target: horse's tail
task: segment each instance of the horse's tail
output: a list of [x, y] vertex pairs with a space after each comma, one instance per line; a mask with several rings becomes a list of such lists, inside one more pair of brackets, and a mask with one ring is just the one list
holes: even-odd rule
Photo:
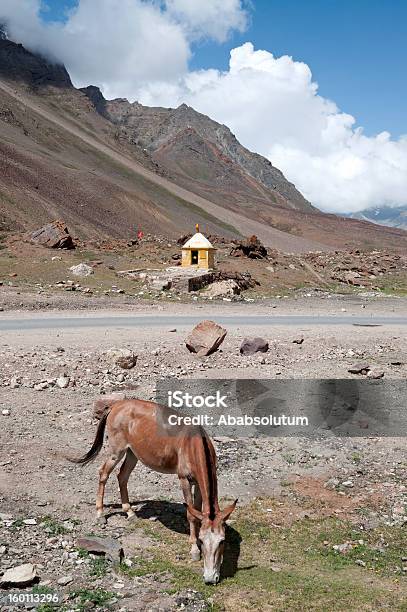
[[95, 401], [93, 412], [94, 417], [99, 419], [99, 422], [93, 444], [90, 450], [81, 458], [69, 458], [69, 461], [73, 462], [73, 463], [85, 465], [95, 459], [103, 447], [104, 436], [107, 419], [114, 403], [124, 398], [123, 394], [112, 395], [101, 398]]
[[85, 465], [95, 459], [101, 450], [103, 446], [105, 428], [109, 412], [106, 412], [102, 417], [99, 422], [95, 437], [93, 444], [91, 448], [83, 457], [79, 458], [68, 458], [73, 463]]

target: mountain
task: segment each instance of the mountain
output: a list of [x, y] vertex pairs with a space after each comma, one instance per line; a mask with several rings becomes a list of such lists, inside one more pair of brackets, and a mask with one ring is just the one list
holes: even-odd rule
[[380, 227], [371, 223], [326, 214], [315, 209], [285, 177], [266, 159], [242, 146], [228, 128], [184, 105], [174, 109], [152, 108], [120, 99], [107, 101], [96, 86], [77, 90], [64, 67], [9, 40], [3, 33], [0, 42], [0, 233], [25, 231], [57, 218], [63, 219], [73, 234], [82, 238], [131, 237], [138, 226], [146, 232], [175, 237], [187, 232], [198, 222], [206, 233], [234, 236], [256, 234], [266, 245], [290, 252], [340, 248], [407, 247], [407, 233], [398, 229]]
[[118, 126], [117, 137], [139, 146], [148, 151], [155, 160], [177, 178], [181, 182], [189, 187], [191, 182], [195, 182], [196, 188], [204, 197], [221, 198], [229, 204], [244, 206], [248, 199], [253, 203], [269, 204], [311, 212], [315, 209], [269, 160], [243, 147], [227, 127], [214, 121], [184, 104], [175, 109], [147, 107], [136, 102], [132, 104], [125, 99], [106, 101], [100, 91], [95, 86], [81, 89], [90, 99], [99, 113]]
[[407, 205], [403, 206], [395, 207], [386, 206], [373, 208], [364, 210], [357, 213], [352, 213], [348, 215], [351, 218], [369, 221], [381, 225], [407, 230]]
[[73, 87], [69, 75], [64, 66], [49, 61], [39, 55], [33, 54], [28, 51], [20, 44], [16, 44], [8, 39], [6, 32], [5, 27], [0, 25], [0, 77], [24, 82], [35, 89], [41, 87], [47, 86], [66, 87]]

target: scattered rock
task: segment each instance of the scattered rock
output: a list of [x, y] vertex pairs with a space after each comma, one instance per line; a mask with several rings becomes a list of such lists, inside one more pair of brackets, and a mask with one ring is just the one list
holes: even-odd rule
[[68, 387], [69, 386], [70, 378], [65, 376], [61, 376], [56, 379], [56, 386], [57, 386], [62, 389], [64, 389]]
[[357, 363], [348, 368], [348, 372], [353, 374], [357, 374], [366, 375], [370, 369], [370, 367], [368, 363], [362, 362], [361, 363]]
[[45, 382], [41, 382], [34, 385], [34, 389], [40, 391], [42, 391], [48, 388], [49, 386], [49, 384], [48, 383], [44, 381]]
[[129, 369], [133, 368], [136, 364], [138, 356], [128, 349], [110, 349], [106, 354], [111, 363], [115, 364], [124, 369]]
[[10, 388], [15, 389], [20, 387], [20, 383], [17, 377], [12, 377], [10, 380]]
[[352, 488], [354, 487], [354, 483], [350, 480], [349, 480], [342, 482], [342, 485], [343, 487]]
[[256, 337], [251, 339], [249, 338], [245, 338], [242, 343], [240, 347], [240, 354], [247, 356], [248, 355], [252, 355], [256, 353], [256, 352], [260, 352], [264, 353], [269, 350], [269, 343], [261, 337]]
[[69, 269], [72, 273], [73, 275], [81, 277], [86, 277], [95, 273], [92, 267], [84, 263], [81, 263], [75, 266], [71, 266]]
[[168, 290], [172, 287], [172, 283], [171, 279], [166, 278], [162, 279], [156, 278], [149, 282], [149, 288], [150, 288], [157, 291], [164, 291]]
[[104, 538], [93, 536], [79, 538], [76, 542], [76, 546], [89, 552], [97, 554], [103, 554], [112, 561], [121, 561], [124, 555], [122, 546], [120, 542], [112, 538]]
[[299, 338], [294, 339], [292, 342], [296, 344], [300, 345], [304, 342], [304, 338], [303, 337], [299, 337]]
[[9, 416], [10, 414], [10, 410], [8, 409], [3, 409], [2, 411], [2, 415], [5, 416]]
[[73, 582], [73, 577], [71, 576], [63, 576], [57, 580], [57, 584], [61, 586], [66, 586], [72, 582]]
[[[197, 591], [190, 589], [183, 591], [181, 591], [175, 595], [175, 602], [178, 610], [182, 610], [186, 612], [208, 612], [212, 606], [207, 602], [205, 600], [203, 595]], [[168, 609], [165, 607], [161, 609]], [[159, 607], [161, 608], [161, 604]]]
[[36, 569], [31, 563], [27, 563], [10, 569], [6, 571], [0, 579], [0, 585], [3, 586], [20, 586], [20, 587], [28, 585], [35, 581], [37, 577]]
[[380, 379], [384, 377], [384, 372], [379, 370], [374, 369], [367, 371], [367, 375], [369, 378], [376, 379]]
[[232, 297], [240, 294], [240, 288], [237, 282], [232, 279], [219, 281], [213, 283], [204, 291], [203, 295], [209, 298], [226, 297]]
[[67, 228], [62, 221], [55, 221], [50, 223], [31, 233], [29, 237], [31, 242], [50, 248], [71, 249], [75, 248], [75, 246]]
[[351, 550], [352, 550], [353, 546], [352, 543], [348, 542], [344, 542], [346, 543], [335, 545], [333, 545], [332, 549], [341, 554], [345, 554]]
[[186, 346], [190, 352], [196, 353], [199, 357], [209, 355], [217, 350], [224, 340], [227, 332], [224, 328], [212, 321], [208, 320], [203, 320], [196, 326], [193, 329], [186, 339]]

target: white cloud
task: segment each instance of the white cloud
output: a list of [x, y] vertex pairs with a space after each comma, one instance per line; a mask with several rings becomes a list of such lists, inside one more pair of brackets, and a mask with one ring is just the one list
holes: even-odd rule
[[355, 127], [355, 118], [340, 111], [334, 103], [318, 95], [318, 87], [308, 66], [287, 56], [276, 58], [268, 51], [255, 51], [251, 43], [232, 50], [228, 72], [209, 70], [190, 73], [180, 80], [177, 87], [151, 83], [139, 92], [139, 99], [146, 104], [158, 104], [176, 106], [183, 101], [222, 123], [227, 124], [244, 145], [266, 156], [292, 180], [308, 199], [322, 209], [335, 212], [351, 212], [374, 206], [407, 204], [407, 136], [394, 141], [386, 131], [374, 137], [365, 136], [362, 129]]
[[244, 145], [268, 157], [317, 206], [334, 212], [356, 211], [370, 206], [407, 204], [407, 136], [394, 140], [386, 131], [374, 137], [366, 137], [351, 115], [341, 112], [334, 103], [320, 96], [309, 66], [286, 56], [275, 58], [269, 51], [255, 50], [250, 42], [232, 50], [229, 69], [223, 72], [213, 69], [191, 72], [188, 68], [192, 42], [198, 38], [209, 37], [222, 42], [232, 30], [244, 30], [247, 18], [242, 0], [82, 0], [64, 24], [44, 24], [38, 16], [41, 0], [19, 0], [17, 11], [15, 0], [0, 0], [0, 23], [5, 17], [11, 37], [34, 49], [39, 49], [64, 62], [76, 86], [99, 84], [107, 97], [125, 97], [153, 105], [176, 106], [183, 101], [229, 127]]
[[220, 42], [224, 42], [230, 34], [232, 30], [244, 31], [247, 25], [248, 16], [242, 4], [241, 0], [208, 0], [200, 2], [195, 0], [165, 0], [168, 13], [180, 22], [192, 38], [210, 37]]
[[71, 12], [66, 23], [44, 24], [38, 16], [41, 0], [20, 0], [20, 11], [16, 10], [14, 0], [0, 0], [0, 18], [8, 20], [10, 37], [22, 42], [31, 49], [41, 51], [65, 63], [75, 84], [81, 86], [92, 83], [102, 87], [108, 97], [129, 95], [136, 87], [153, 80], [162, 80], [170, 82], [186, 72], [190, 51], [190, 47], [184, 29], [154, 2], [144, 2], [140, 0], [80, 0], [76, 9]]
[[187, 72], [192, 40], [199, 38], [211, 38], [223, 42], [234, 29], [243, 30], [246, 24], [246, 13], [240, 0], [79, 0], [78, 4], [70, 13], [65, 23], [44, 23], [39, 16], [41, 6], [47, 6], [40, 0], [18, 0], [18, 10], [15, 0], [0, 0], [0, 20], [6, 20], [10, 36], [30, 48], [65, 63], [76, 86], [83, 86], [91, 83], [100, 86], [108, 97], [134, 97], [142, 86], [151, 82], [163, 82], [169, 85]]

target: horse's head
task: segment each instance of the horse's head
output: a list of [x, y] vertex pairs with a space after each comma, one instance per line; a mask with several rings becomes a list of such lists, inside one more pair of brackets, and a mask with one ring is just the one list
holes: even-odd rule
[[223, 510], [218, 512], [213, 519], [193, 507], [189, 505], [188, 510], [193, 516], [201, 522], [199, 534], [199, 540], [204, 566], [203, 576], [206, 584], [218, 584], [220, 577], [220, 570], [223, 559], [225, 536], [225, 523], [235, 508], [238, 500], [235, 500], [235, 502]]

